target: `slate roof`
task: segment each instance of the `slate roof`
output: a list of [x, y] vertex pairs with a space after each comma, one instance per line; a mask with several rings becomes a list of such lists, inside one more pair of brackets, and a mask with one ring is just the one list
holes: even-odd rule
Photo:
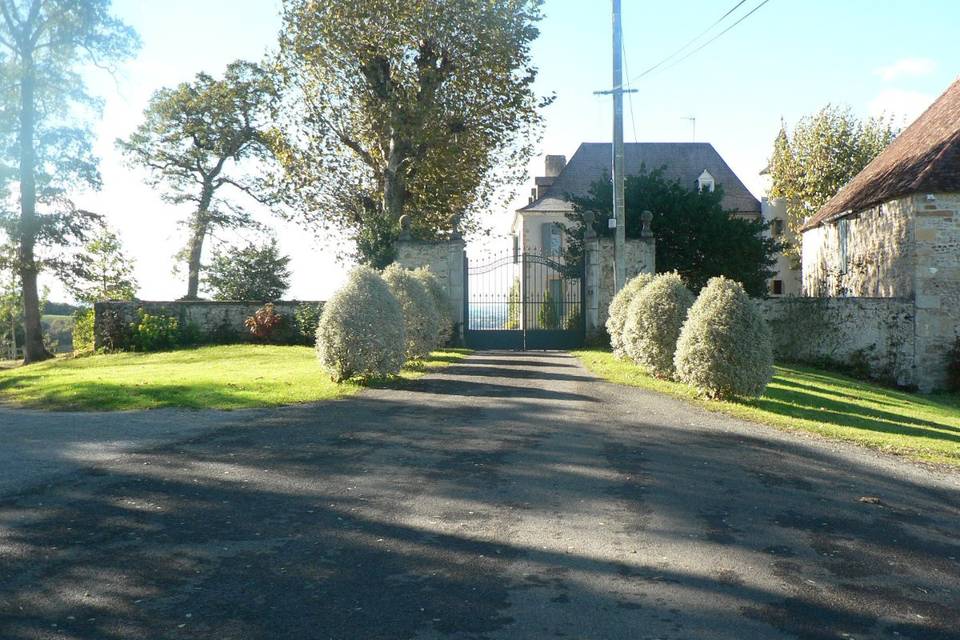
[[882, 152], [803, 225], [804, 231], [896, 198], [916, 193], [960, 192], [960, 79], [958, 79], [912, 124], [904, 131]]
[[[761, 204], [749, 191], [710, 143], [626, 143], [625, 148], [625, 175], [637, 175], [643, 165], [649, 171], [663, 167], [665, 177], [693, 188], [705, 168], [714, 177], [716, 184], [722, 186], [724, 191], [723, 205], [725, 209], [743, 214], [760, 214]], [[517, 211], [521, 213], [538, 212], [572, 211], [572, 204], [565, 199], [566, 194], [586, 195], [592, 182], [602, 179], [610, 174], [612, 147], [611, 143], [583, 143], [541, 198]]]

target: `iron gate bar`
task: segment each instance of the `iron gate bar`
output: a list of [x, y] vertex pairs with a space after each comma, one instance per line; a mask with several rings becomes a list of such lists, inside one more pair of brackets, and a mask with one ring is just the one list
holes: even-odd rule
[[567, 264], [561, 256], [546, 256], [532, 252], [516, 253], [511, 251], [491, 255], [478, 262], [465, 257], [464, 268], [466, 275], [464, 291], [465, 330], [464, 334], [467, 346], [476, 349], [568, 349], [582, 346], [585, 332], [583, 303], [585, 295], [583, 263]]

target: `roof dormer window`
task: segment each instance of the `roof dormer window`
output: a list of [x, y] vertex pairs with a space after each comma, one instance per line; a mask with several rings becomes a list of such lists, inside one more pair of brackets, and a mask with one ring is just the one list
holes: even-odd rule
[[714, 192], [715, 188], [715, 178], [706, 170], [704, 170], [697, 179], [698, 190], [702, 192], [705, 191]]

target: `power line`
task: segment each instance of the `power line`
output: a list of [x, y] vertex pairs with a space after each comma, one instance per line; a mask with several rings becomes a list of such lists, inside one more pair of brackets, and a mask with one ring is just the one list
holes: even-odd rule
[[[633, 92], [630, 85], [630, 81], [627, 80], [626, 85], [629, 104], [634, 142], [638, 142], [635, 117], [632, 96]], [[621, 49], [623, 53], [625, 71], [625, 75], [629, 78], [629, 67], [627, 61], [628, 58], [626, 53], [625, 44], [621, 43]]]
[[728, 27], [706, 42], [672, 64], [668, 66], [665, 70], [670, 69], [678, 65], [710, 44], [725, 34], [745, 20], [771, 0], [764, 0], [753, 9]]
[[648, 68], [639, 75], [632, 79], [634, 81], [646, 76], [662, 66], [684, 51], [722, 22], [747, 1], [745, 0], [740, 0], [722, 16], [691, 40], [665, 58]]

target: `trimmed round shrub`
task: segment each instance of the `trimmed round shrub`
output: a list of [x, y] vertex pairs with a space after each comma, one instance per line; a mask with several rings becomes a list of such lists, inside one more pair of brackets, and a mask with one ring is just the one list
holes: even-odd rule
[[627, 357], [623, 343], [623, 332], [629, 306], [632, 301], [641, 290], [654, 279], [655, 275], [647, 273], [641, 273], [626, 283], [624, 287], [613, 297], [608, 310], [608, 318], [605, 325], [610, 339], [610, 345], [615, 356], [622, 359]]
[[715, 277], [709, 281], [690, 310], [679, 339], [675, 356], [676, 375], [679, 380], [695, 387], [709, 397], [718, 398], [761, 396], [773, 375], [773, 353], [771, 332], [759, 308], [749, 297], [740, 283], [723, 277]]
[[429, 292], [433, 300], [439, 316], [437, 335], [434, 345], [438, 347], [448, 344], [453, 338], [454, 324], [453, 314], [448, 297], [439, 280], [427, 267], [421, 267], [413, 271], [414, 275], [419, 279]]
[[665, 273], [657, 276], [635, 296], [628, 307], [623, 334], [623, 346], [629, 358], [656, 377], [669, 378], [674, 374], [674, 356], [677, 341], [688, 311], [694, 301], [694, 295], [687, 289], [678, 273]]
[[439, 346], [437, 342], [440, 313], [431, 295], [423, 283], [412, 271], [395, 263], [388, 266], [383, 272], [383, 278], [400, 305], [403, 317], [406, 340], [405, 350], [407, 359], [420, 359], [428, 355], [431, 351]]
[[404, 321], [400, 305], [380, 275], [373, 268], [357, 267], [349, 274], [346, 284], [325, 303], [316, 332], [316, 343], [319, 360], [334, 381], [340, 381], [357, 376], [380, 377], [398, 373], [405, 360], [405, 340]]

